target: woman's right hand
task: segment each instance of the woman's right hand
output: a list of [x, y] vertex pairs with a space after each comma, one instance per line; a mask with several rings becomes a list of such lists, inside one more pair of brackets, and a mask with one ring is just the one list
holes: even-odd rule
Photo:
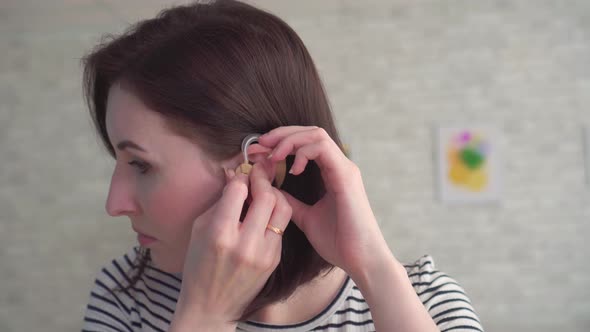
[[[283, 194], [271, 185], [269, 173], [262, 164], [256, 163], [252, 169], [249, 176], [240, 172], [236, 173], [232, 170], [226, 170], [226, 184], [221, 197], [213, 206], [195, 220], [184, 266], [182, 286], [173, 323], [192, 322], [194, 327], [232, 325], [240, 317], [247, 306], [260, 291], [280, 261], [282, 241], [281, 236], [266, 228], [269, 223], [283, 230], [286, 228], [291, 218], [292, 210]], [[249, 181], [252, 200], [244, 220], [240, 223], [240, 216], [248, 194]]]

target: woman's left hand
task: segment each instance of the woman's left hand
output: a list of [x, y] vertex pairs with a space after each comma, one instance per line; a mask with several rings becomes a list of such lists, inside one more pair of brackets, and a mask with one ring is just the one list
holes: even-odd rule
[[328, 262], [339, 267], [352, 276], [366, 274], [368, 269], [379, 264], [385, 258], [392, 256], [372, 211], [364, 187], [359, 168], [343, 154], [341, 150], [324, 129], [316, 127], [287, 126], [274, 129], [259, 138], [259, 144], [273, 149], [270, 159], [274, 162], [284, 160], [289, 154], [295, 154], [295, 159], [291, 169], [293, 175], [302, 174], [309, 160], [314, 160], [319, 166], [326, 189], [325, 195], [312, 206], [305, 204], [282, 190], [293, 210], [292, 219], [304, 233], [317, 252]]

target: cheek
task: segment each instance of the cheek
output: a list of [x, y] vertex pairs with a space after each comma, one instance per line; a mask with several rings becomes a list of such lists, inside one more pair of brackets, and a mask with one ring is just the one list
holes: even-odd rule
[[173, 241], [183, 235], [190, 234], [190, 230], [196, 218], [207, 210], [216, 202], [224, 185], [218, 179], [210, 178], [186, 179], [188, 178], [175, 178], [162, 181], [162, 180], [150, 184], [150, 188], [144, 192], [148, 193], [149, 197], [145, 197], [145, 203], [144, 211], [147, 217], [162, 235]]

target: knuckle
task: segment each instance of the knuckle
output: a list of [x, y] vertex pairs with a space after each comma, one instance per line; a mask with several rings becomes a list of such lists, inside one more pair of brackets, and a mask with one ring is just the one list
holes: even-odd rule
[[266, 271], [273, 267], [273, 259], [271, 258], [267, 258], [263, 259], [258, 262], [257, 269], [261, 270], [262, 271]]
[[239, 249], [241, 250], [237, 250], [233, 251], [231, 256], [236, 265], [241, 266], [251, 266], [253, 263], [253, 255], [250, 254], [249, 250], [243, 249]]
[[260, 258], [258, 262], [258, 266], [261, 270], [265, 270], [265, 271], [273, 267], [273, 265], [275, 258], [274, 256], [277, 256], [270, 250], [266, 250], [265, 253], [260, 255]]
[[354, 163], [348, 160], [344, 160], [343, 163], [342, 168], [337, 171], [335, 175], [339, 180], [344, 182], [357, 184], [362, 183], [362, 176], [360, 168]]
[[322, 149], [325, 149], [330, 147], [331, 145], [331, 141], [328, 137], [327, 139], [322, 139], [319, 143]]
[[289, 219], [292, 214], [292, 208], [290, 204], [288, 202], [286, 198], [278, 189], [274, 188], [273, 187], [273, 192], [277, 199], [277, 202], [275, 208], [280, 215], [288, 215]]
[[272, 206], [276, 204], [277, 198], [271, 191], [265, 191], [258, 193], [258, 199], [261, 203]]
[[212, 249], [217, 256], [223, 256], [225, 255], [232, 250], [232, 246], [231, 243], [221, 236], [216, 236], [218, 237], [214, 237], [214, 238], [211, 242]]
[[283, 155], [286, 153], [288, 154], [292, 152], [294, 148], [294, 142], [292, 141], [293, 139], [292, 137], [288, 137], [284, 139], [277, 148], [276, 150], [279, 151], [281, 151]]
[[243, 183], [238, 181], [232, 181], [227, 185], [225, 193], [226, 195], [235, 196], [242, 198], [245, 200], [247, 196], [248, 192], [247, 186]]
[[245, 267], [252, 270], [264, 270], [267, 268], [266, 261], [258, 255], [253, 254], [250, 250], [238, 250], [234, 253], [233, 257], [237, 266]]
[[231, 261], [233, 266], [240, 268], [244, 267], [248, 267], [249, 265], [248, 259], [245, 254], [239, 251], [235, 252], [233, 252], [233, 254], [229, 257], [231, 257]]
[[360, 177], [362, 176], [360, 168], [354, 163], [352, 162], [350, 162], [349, 167], [349, 171], [352, 175], [356, 177]]
[[292, 215], [292, 208], [286, 201], [280, 200], [278, 204], [276, 205], [275, 209], [276, 213], [277, 213], [281, 216], [289, 217], [289, 219]]
[[318, 127], [318, 128], [314, 130], [317, 136], [320, 137], [324, 138], [329, 137], [328, 133], [327, 132], [324, 128], [320, 127]]
[[269, 255], [264, 259], [263, 264], [263, 266], [261, 266], [264, 270], [268, 270], [273, 269], [277, 266], [276, 261], [277, 263], [277, 259], [274, 257], [279, 255]]
[[271, 267], [272, 266], [274, 268], [278, 266], [281, 260], [281, 255], [279, 254], [277, 255], [275, 255], [272, 259]]

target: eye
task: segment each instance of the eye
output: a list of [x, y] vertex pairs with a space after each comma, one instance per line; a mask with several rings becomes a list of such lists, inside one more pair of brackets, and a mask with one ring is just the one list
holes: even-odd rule
[[140, 172], [142, 174], [146, 173], [149, 170], [150, 166], [149, 164], [135, 160], [132, 161], [128, 163], [128, 164], [136, 167]]

